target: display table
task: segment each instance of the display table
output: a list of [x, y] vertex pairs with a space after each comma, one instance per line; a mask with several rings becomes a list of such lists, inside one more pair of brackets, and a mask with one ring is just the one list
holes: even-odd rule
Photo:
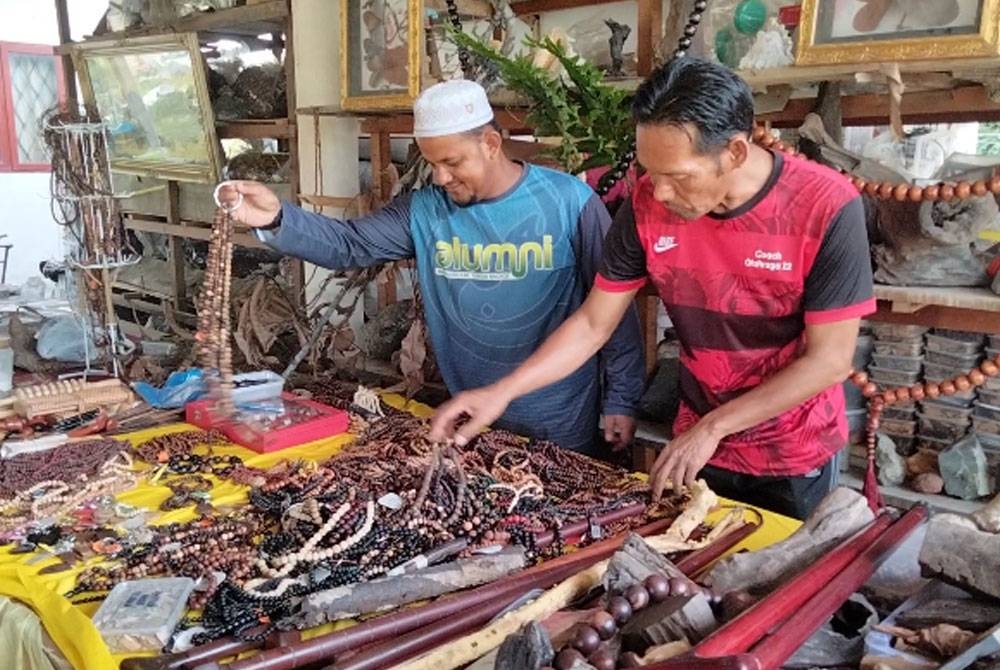
[[[75, 669], [100, 670], [116, 667], [123, 656], [112, 655], [89, 619], [100, 603], [71, 604], [62, 594], [69, 592], [75, 584], [75, 575], [87, 567], [98, 564], [104, 559], [99, 557], [80, 563], [70, 570], [51, 574], [39, 574], [44, 568], [59, 562], [55, 557], [38, 561], [39, 553], [13, 555], [9, 546], [0, 547], [0, 594], [24, 602], [36, 612], [53, 640]], [[215, 447], [213, 453], [238, 455], [249, 466], [269, 468], [285, 460], [301, 460], [318, 463], [330, 458], [350, 442], [351, 437], [343, 435], [267, 454], [259, 454], [238, 446]], [[159, 512], [159, 505], [172, 494], [166, 486], [143, 481], [136, 487], [117, 496], [122, 503], [154, 510], [152, 524], [189, 521], [195, 518], [193, 506], [168, 512]], [[785, 538], [799, 526], [799, 521], [762, 510], [762, 527], [731, 551], [759, 549]], [[212, 504], [217, 507], [236, 506], [247, 503], [248, 487], [214, 479], [215, 486], [211, 491]], [[135, 444], [159, 435], [193, 429], [190, 425], [181, 423], [132, 433], [125, 437]], [[391, 405], [405, 409], [419, 416], [430, 414], [432, 408], [416, 403], [407, 403], [399, 396], [387, 396], [383, 399]], [[350, 624], [339, 622], [307, 630], [303, 636], [310, 637]], [[723, 514], [721, 509], [707, 519], [711, 522]]]

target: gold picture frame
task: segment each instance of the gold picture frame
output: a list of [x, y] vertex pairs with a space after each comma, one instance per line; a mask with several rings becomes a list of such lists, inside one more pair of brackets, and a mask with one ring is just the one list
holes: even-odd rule
[[916, 21], [907, 27], [907, 9], [905, 5], [892, 3], [880, 14], [873, 13], [874, 5], [858, 0], [803, 0], [795, 65], [817, 65], [998, 56], [1000, 52], [1000, 0], [937, 0], [935, 4], [929, 4], [931, 17], [922, 17], [926, 23], [923, 27]]
[[[420, 90], [420, 76], [422, 69], [423, 21], [422, 0], [353, 0], [341, 3], [341, 48], [340, 53], [341, 101], [342, 108], [349, 111], [409, 111]], [[402, 25], [404, 15], [406, 26]]]
[[80, 80], [82, 96], [89, 112], [98, 116], [109, 125], [109, 163], [114, 172], [189, 182], [214, 184], [221, 178], [222, 160], [198, 37], [194, 32], [75, 44], [71, 53]]

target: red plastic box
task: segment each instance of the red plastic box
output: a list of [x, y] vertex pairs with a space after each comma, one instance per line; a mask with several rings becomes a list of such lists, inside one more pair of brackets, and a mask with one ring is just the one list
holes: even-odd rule
[[287, 406], [297, 406], [313, 410], [317, 415], [308, 419], [283, 428], [260, 430], [252, 425], [229, 418], [220, 421], [214, 414], [211, 400], [199, 400], [187, 404], [185, 412], [187, 422], [204, 429], [218, 429], [235, 443], [260, 453], [267, 453], [346, 433], [348, 429], [349, 419], [347, 412], [310, 400], [304, 399], [290, 393], [282, 393], [281, 399]]

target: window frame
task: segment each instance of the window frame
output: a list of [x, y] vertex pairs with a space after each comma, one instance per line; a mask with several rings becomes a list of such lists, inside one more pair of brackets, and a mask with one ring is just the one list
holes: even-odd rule
[[19, 172], [50, 172], [51, 166], [50, 162], [36, 163], [22, 162], [19, 156], [10, 65], [10, 54], [39, 55], [49, 55], [53, 60], [55, 67], [57, 101], [61, 105], [65, 105], [66, 100], [65, 83], [63, 78], [62, 59], [55, 53], [55, 47], [48, 45], [0, 41], [0, 113], [0, 173]]

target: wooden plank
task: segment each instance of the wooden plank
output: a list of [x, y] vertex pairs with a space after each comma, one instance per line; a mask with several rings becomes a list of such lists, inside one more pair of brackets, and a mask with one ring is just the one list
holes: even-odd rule
[[[75, 109], [77, 98], [76, 75], [71, 56], [67, 54], [61, 54], [63, 87], [69, 109]], [[67, 5], [67, 0], [55, 0], [60, 44], [65, 44], [72, 41], [69, 17]]]
[[296, 138], [296, 127], [294, 122], [286, 118], [279, 119], [257, 120], [241, 120], [216, 123], [216, 131], [219, 139], [239, 138], [248, 139], [285, 138]]
[[[277, 29], [281, 30], [283, 20], [289, 16], [289, 8], [287, 0], [268, 0], [270, 1], [245, 5], [217, 11], [198, 13], [161, 26], [140, 28], [123, 31], [111, 32], [88, 38], [85, 42], [111, 42], [133, 37], [176, 33], [221, 30], [255, 35]], [[71, 45], [64, 45], [60, 49], [60, 54], [69, 49]]]
[[[1000, 121], [1000, 103], [991, 100], [985, 88], [979, 85], [965, 85], [948, 90], [905, 93], [902, 98], [901, 109], [904, 122], [917, 124], [943, 122]], [[844, 126], [876, 125], [885, 123], [888, 117], [889, 97], [883, 94], [844, 95], [841, 99]], [[776, 127], [797, 127], [816, 104], [814, 98], [794, 98], [779, 112], [758, 115], [758, 120], [769, 123]]]
[[[185, 225], [175, 225], [139, 215], [128, 215], [123, 217], [124, 224], [130, 229], [152, 233], [208, 241], [211, 235], [211, 229], [197, 226], [194, 222], [182, 221]], [[270, 249], [252, 234], [245, 232], [234, 232], [233, 239], [235, 244], [249, 248]]]
[[879, 284], [875, 286], [875, 295], [878, 300], [897, 302], [910, 305], [939, 306], [1000, 313], [1000, 297], [987, 288], [969, 287], [949, 287], [895, 286]]
[[[390, 116], [368, 116], [361, 122], [361, 132], [369, 134], [384, 132], [399, 135], [407, 135], [412, 133], [413, 123], [412, 113], [401, 113]], [[530, 134], [534, 129], [524, 120], [529, 110], [511, 110], [494, 108], [495, 117], [499, 125], [510, 132], [521, 134]]]
[[[491, 3], [486, 0], [457, 0], [456, 6], [461, 18], [468, 18], [487, 19], [492, 17], [493, 11]], [[425, 9], [430, 9], [445, 13], [447, 12], [447, 5], [445, 0], [425, 0]]]
[[[287, 105], [286, 110], [288, 127], [289, 179], [292, 194], [298, 194], [301, 187], [300, 181], [301, 171], [296, 123], [297, 95], [295, 46], [294, 39], [293, 20], [288, 20], [285, 26], [285, 54], [284, 65], [286, 77], [286, 95]], [[289, 283], [293, 288], [293, 294], [296, 306], [301, 307], [305, 304], [306, 275], [303, 261], [298, 258], [289, 258], [284, 265]], [[317, 155], [313, 159], [318, 162], [321, 158]], [[287, 12], [291, 15], [291, 9], [289, 5]], [[296, 199], [296, 204], [301, 204], [301, 200]], [[290, 5], [290, 0], [284, 0]]]
[[635, 297], [640, 323], [640, 330], [643, 343], [646, 376], [652, 373], [657, 363], [657, 350], [659, 342], [659, 335], [657, 321], [660, 299], [658, 295], [639, 294]]
[[621, 1], [619, 0], [524, 0], [520, 2], [512, 2], [510, 6], [515, 15], [535, 14], [562, 9], [567, 9], [604, 4]]
[[1000, 333], [1000, 313], [996, 312], [934, 305], [924, 307], [913, 313], [905, 313], [893, 312], [891, 303], [879, 300], [877, 313], [866, 318], [870, 320], [888, 323], [909, 324], [985, 333]]
[[384, 205], [389, 199], [392, 186], [388, 169], [391, 163], [390, 135], [386, 132], [380, 132], [372, 135], [370, 139], [371, 147], [371, 163], [374, 195], [376, 206]]
[[[171, 267], [171, 274], [172, 296], [175, 305], [180, 306], [186, 298], [185, 263], [182, 238], [172, 234], [169, 238], [169, 260]], [[173, 180], [167, 182], [168, 202], [167, 224], [177, 226], [181, 224], [180, 211], [180, 190], [177, 182]]]
[[662, 37], [662, 0], [638, 0], [637, 43], [637, 72], [640, 77], [645, 77], [652, 72], [655, 60], [655, 51]]

